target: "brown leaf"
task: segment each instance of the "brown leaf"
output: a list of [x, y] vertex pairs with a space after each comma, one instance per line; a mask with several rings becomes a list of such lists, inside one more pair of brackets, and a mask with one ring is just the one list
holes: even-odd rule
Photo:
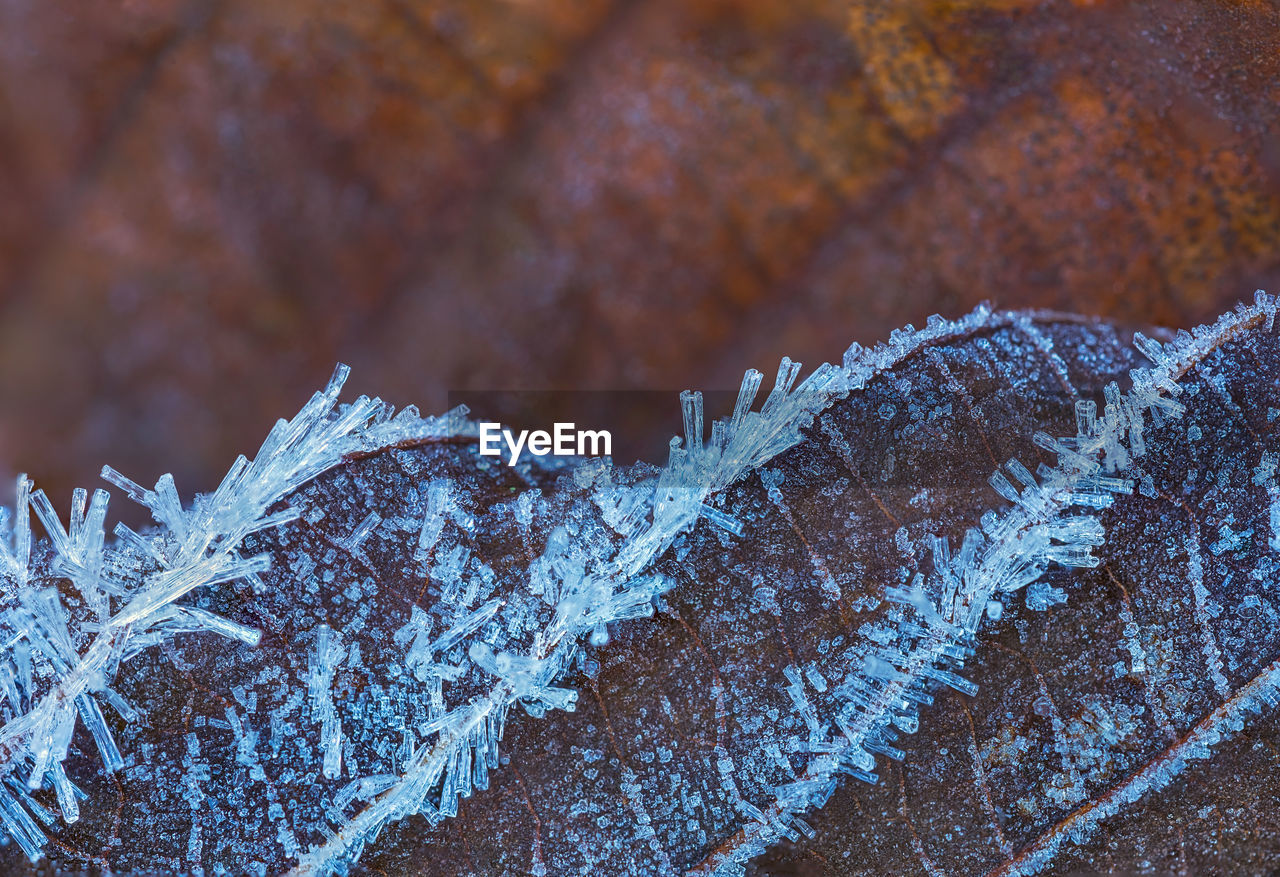
[[1214, 315], [1248, 289], [1275, 284], [1280, 233], [1276, 141], [1277, 12], [1265, 3], [914, 2], [895, 4], [705, 2], [337, 3], [142, 0], [125, 4], [9, 3], [0, 16], [0, 391], [0, 459], [40, 474], [57, 499], [92, 479], [103, 459], [135, 472], [175, 471], [180, 483], [211, 489], [222, 466], [342, 359], [383, 395], [441, 409], [447, 389], [509, 387], [610, 388], [730, 385], [744, 363], [768, 363], [784, 353], [812, 362], [936, 311], [958, 313], [987, 297], [1004, 306], [1052, 306], [1142, 322], [1190, 325]]
[[1147, 434], [1147, 454], [1138, 465], [1151, 479], [1151, 492], [1122, 497], [1103, 516], [1108, 535], [1097, 570], [1063, 578], [1067, 604], [1039, 613], [1021, 610], [978, 645], [977, 698], [948, 694], [922, 717], [921, 728], [880, 788], [846, 782], [814, 820], [815, 840], [778, 849], [757, 864], [761, 874], [1028, 873], [1042, 856], [1048, 873], [1263, 873], [1274, 868], [1280, 844], [1270, 806], [1280, 767], [1275, 743], [1279, 645], [1276, 640], [1275, 419], [1280, 407], [1275, 336], [1249, 333], [1217, 348], [1184, 377], [1186, 414]]
[[[659, 558], [654, 569], [674, 581], [655, 618], [611, 625], [611, 642], [589, 650], [565, 684], [580, 693], [576, 710], [511, 717], [491, 784], [434, 827], [420, 815], [389, 822], [360, 858], [360, 871], [434, 874], [703, 873], [748, 844], [751, 807], [768, 812], [776, 790], [810, 768], [807, 720], [788, 692], [788, 671], [805, 673], [811, 698], [862, 670], [882, 634], [918, 623], [889, 593], [929, 567], [934, 535], [956, 544], [997, 499], [986, 479], [1004, 460], [1055, 464], [1029, 436], [1074, 432], [1074, 405], [1140, 364], [1126, 333], [1095, 321], [1045, 314], [1001, 313], [960, 325], [932, 324], [928, 343], [896, 335], [883, 368], [822, 413], [801, 441], [712, 500], [746, 526], [738, 537], [703, 520]], [[616, 544], [599, 470], [552, 471], [487, 464], [470, 444], [433, 442], [362, 455], [291, 497], [302, 518], [245, 544], [274, 556], [265, 588], [214, 589], [196, 604], [266, 631], [256, 650], [210, 637], [181, 638], [124, 663], [115, 688], [147, 718], [146, 724], [110, 722], [132, 762], [115, 781], [95, 769], [87, 738], [70, 764], [90, 795], [75, 826], [50, 828], [57, 866], [98, 862], [118, 870], [181, 870], [193, 862], [281, 871], [303, 853], [352, 834], [361, 814], [385, 798], [343, 797], [361, 777], [393, 777], [406, 768], [401, 735], [424, 722], [426, 690], [406, 667], [403, 627], [418, 609], [448, 614], [455, 559], [475, 556], [465, 575], [469, 606], [496, 597], [514, 609], [542, 574], [560, 526], [581, 546]], [[1107, 511], [1106, 566], [1087, 576], [1051, 569], [1044, 584], [1068, 590], [1067, 606], [1022, 612], [980, 641], [969, 672], [981, 686], [973, 702], [942, 690], [877, 786], [843, 776], [830, 803], [810, 816], [819, 833], [810, 843], [780, 848], [761, 866], [771, 873], [906, 873], [919, 866], [971, 874], [1002, 868], [1065, 839], [1073, 819], [1106, 846], [1093, 816], [1150, 820], [1146, 807], [1106, 808], [1147, 772], [1169, 767], [1210, 728], [1230, 729], [1275, 660], [1265, 585], [1271, 566], [1269, 428], [1280, 402], [1265, 375], [1275, 370], [1275, 337], [1258, 311], [1177, 374], [1188, 413], [1146, 429], [1146, 453], [1122, 474], [1151, 483]], [[332, 689], [346, 740], [343, 775], [320, 775], [316, 707], [302, 708], [319, 624], [338, 630], [348, 650]], [[1244, 869], [1274, 853], [1269, 836], [1217, 836], [1203, 849], [1189, 839], [1187, 856], [1234, 855]], [[424, 575], [413, 554], [425, 507], [448, 519]], [[1063, 844], [1060, 861], [1144, 868], [1121, 854]], [[1239, 775], [1238, 744], [1205, 747], [1220, 785]], [[1137, 822], [1118, 829], [1140, 849], [1170, 837], [1165, 825]], [[523, 637], [519, 611], [483, 635], [498, 652]], [[454, 706], [487, 692], [466, 669], [445, 691]], [[451, 481], [461, 517], [431, 505], [429, 484]], [[516, 499], [537, 489], [546, 498], [522, 524]], [[350, 536], [374, 512], [381, 528], [353, 549]], [[650, 474], [641, 466], [608, 475], [624, 486]], [[1136, 648], [1147, 669], [1131, 673]]]

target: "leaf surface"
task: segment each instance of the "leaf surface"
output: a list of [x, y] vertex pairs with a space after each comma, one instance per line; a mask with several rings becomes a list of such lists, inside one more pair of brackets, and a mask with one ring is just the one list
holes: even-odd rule
[[[193, 605], [264, 631], [256, 649], [207, 634], [181, 634], [122, 663], [114, 688], [143, 718], [107, 717], [128, 762], [106, 776], [81, 725], [66, 765], [87, 793], [78, 823], [51, 826], [49, 854], [63, 868], [96, 861], [123, 871], [229, 867], [332, 869], [360, 853], [358, 871], [437, 874], [699, 873], [767, 852], [752, 868], [769, 873], [989, 872], [1046, 860], [1056, 867], [1102, 862], [1142, 869], [1126, 847], [1101, 849], [1115, 833], [1138, 855], [1233, 856], [1248, 870], [1273, 853], [1265, 835], [1215, 834], [1209, 847], [1151, 811], [1163, 785], [1189, 783], [1202, 796], [1269, 782], [1246, 738], [1268, 733], [1252, 714], [1274, 694], [1267, 586], [1273, 563], [1271, 432], [1275, 343], [1264, 306], [1156, 351], [1179, 385], [1184, 414], [1147, 424], [1144, 453], [1115, 468], [1132, 483], [1100, 516], [1108, 536], [1095, 571], [1049, 567], [976, 637], [954, 640], [977, 697], [953, 693], [966, 679], [926, 686], [935, 703], [894, 715], [901, 766], [879, 755], [875, 786], [839, 774], [813, 812], [777, 812], [783, 789], [823, 769], [815, 741], [827, 740], [838, 683], [869, 671], [868, 658], [923, 624], [908, 589], [941, 570], [936, 536], [957, 547], [988, 509], [1008, 506], [987, 480], [1004, 461], [1060, 466], [1031, 436], [1074, 433], [1077, 405], [1143, 364], [1129, 334], [1098, 321], [1041, 313], [983, 313], [895, 336], [885, 348], [852, 355], [843, 373], [862, 376], [821, 408], [793, 445], [747, 469], [706, 500], [742, 530], [717, 526], [709, 512], [646, 563], [626, 586], [657, 589], [566, 657], [564, 678], [514, 698], [493, 770], [453, 764], [480, 786], [450, 816], [438, 775], [425, 783], [426, 806], [396, 810], [419, 753], [445, 741], [429, 680], [446, 664], [457, 671], [441, 688], [447, 707], [465, 712], [520, 675], [492, 659], [542, 647], [565, 607], [577, 547], [594, 559], [637, 537], [617, 499], [657, 476], [656, 468], [504, 466], [462, 438], [406, 440], [354, 454], [287, 498], [298, 519], [246, 537], [241, 551], [272, 556], [259, 588], [240, 583], [195, 591]], [[477, 606], [490, 612], [424, 666], [411, 652]], [[329, 642], [340, 643], [325, 682], [340, 732], [339, 756], [327, 752], [325, 703], [311, 680]]]

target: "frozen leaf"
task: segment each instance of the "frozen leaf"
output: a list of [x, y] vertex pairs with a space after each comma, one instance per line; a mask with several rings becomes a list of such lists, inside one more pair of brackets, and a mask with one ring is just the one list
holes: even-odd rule
[[[0, 803], [12, 868], [26, 857], [139, 871], [229, 868], [307, 873], [359, 868], [422, 873], [737, 873], [759, 854], [846, 871], [1023, 869], [1090, 856], [1102, 820], [1122, 820], [1136, 847], [1164, 833], [1141, 822], [1146, 799], [1196, 773], [1187, 765], [1225, 751], [1277, 701], [1266, 586], [1272, 572], [1275, 388], [1274, 302], [1264, 296], [1208, 327], [1157, 342], [1086, 319], [980, 310], [955, 323], [935, 318], [797, 381], [798, 366], [784, 359], [767, 399], [754, 400], [761, 375], [749, 371], [734, 415], [706, 431], [699, 396], [686, 394], [684, 431], [664, 468], [484, 459], [461, 412], [426, 420], [366, 398], [334, 407], [345, 369], [292, 420], [279, 422], [253, 461], [238, 459], [217, 491], [183, 505], [168, 475], [149, 491], [109, 468], [107, 478], [151, 511], [159, 528], [101, 541], [103, 498], [77, 494], [68, 527], [24, 478], [3, 551], [8, 659], [0, 668], [7, 782]], [[1267, 856], [1270, 841], [1217, 839], [1209, 853]], [[54, 537], [31, 553], [28, 501]]]

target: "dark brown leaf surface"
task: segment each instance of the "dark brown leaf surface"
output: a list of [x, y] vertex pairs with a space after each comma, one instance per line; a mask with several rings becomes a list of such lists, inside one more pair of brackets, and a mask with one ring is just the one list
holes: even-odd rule
[[[659, 558], [656, 569], [675, 581], [653, 619], [613, 624], [609, 643], [589, 648], [566, 684], [580, 692], [576, 711], [511, 718], [490, 787], [464, 800], [458, 815], [435, 826], [416, 816], [390, 823], [359, 861], [359, 872], [446, 874], [700, 874], [743, 842], [743, 801], [766, 810], [776, 788], [806, 770], [805, 723], [786, 692], [785, 667], [803, 667], [834, 682], [860, 665], [880, 625], [908, 625], [911, 617], [885, 595], [927, 567], [933, 535], [956, 542], [998, 499], [986, 479], [1003, 460], [1055, 464], [1028, 436], [1074, 432], [1073, 407], [1141, 363], [1128, 334], [1096, 320], [1004, 312], [915, 347], [898, 339], [893, 365], [821, 413], [803, 440], [714, 499], [747, 526], [739, 538], [703, 520]], [[777, 847], [753, 866], [755, 874], [1014, 873], [1046, 850], [1049, 869], [1268, 871], [1280, 847], [1267, 806], [1276, 784], [1274, 714], [1264, 702], [1280, 685], [1274, 613], [1277, 384], [1280, 352], [1264, 313], [1223, 337], [1179, 375], [1186, 414], [1148, 428], [1145, 454], [1126, 473], [1146, 485], [1102, 513], [1108, 536], [1096, 572], [1049, 570], [1045, 583], [1065, 590], [1066, 606], [1016, 608], [978, 640], [966, 673], [981, 686], [974, 699], [939, 688], [898, 764], [881, 763], [877, 786], [842, 777], [829, 804], [806, 817], [817, 831], [812, 840]], [[447, 533], [424, 576], [411, 555], [429, 484], [451, 478], [474, 525], [454, 534], [492, 575], [493, 592], [515, 605], [562, 524], [583, 544], [616, 538], [600, 523], [599, 470], [553, 471], [486, 465], [470, 445], [435, 442], [360, 458], [323, 476], [292, 499], [304, 517], [246, 547], [274, 555], [262, 594], [245, 586], [201, 595], [199, 604], [267, 631], [258, 649], [196, 635], [132, 659], [115, 687], [148, 718], [142, 726], [110, 721], [131, 761], [117, 782], [96, 771], [90, 744], [78, 736], [73, 769], [90, 794], [79, 824], [54, 832], [53, 862], [67, 868], [94, 861], [124, 871], [255, 866], [275, 874], [365, 806], [333, 799], [352, 779], [395, 772], [397, 741], [420, 721], [421, 687], [404, 668], [402, 629], [414, 604], [433, 613], [449, 599]], [[350, 774], [328, 779], [318, 772], [316, 715], [301, 705], [318, 624], [346, 632], [355, 650], [334, 679]], [[347, 537], [373, 510], [386, 525], [354, 551]], [[534, 490], [546, 497], [529, 524], [520, 522], [518, 497]], [[646, 476], [640, 467], [612, 474], [621, 485]], [[516, 633], [487, 630], [495, 650]]]
[[[1122, 497], [1104, 516], [1108, 537], [1098, 569], [1065, 578], [1066, 604], [1038, 614], [1023, 610], [980, 645], [979, 694], [973, 700], [951, 693], [939, 700], [880, 789], [845, 783], [814, 821], [819, 835], [811, 842], [777, 850], [758, 864], [759, 874], [1018, 873], [1040, 851], [1060, 848], [1047, 873], [1272, 873], [1280, 858], [1274, 809], [1280, 765], [1275, 706], [1261, 702], [1261, 716], [1241, 707], [1253, 690], [1277, 673], [1276, 605], [1275, 420], [1280, 411], [1280, 363], [1272, 336], [1241, 338], [1222, 347], [1186, 375], [1185, 416], [1154, 432], [1141, 467], [1152, 479], [1155, 495]], [[1164, 776], [1169, 788], [1152, 791], [1152, 779]], [[1110, 809], [1132, 791], [1138, 802]], [[1213, 746], [1214, 733], [1235, 738]]]
[[[743, 795], [758, 803], [794, 775], [766, 750], [804, 730], [785, 692], [784, 666], [813, 664], [833, 675], [839, 643], [856, 641], [862, 627], [893, 612], [882, 594], [923, 563], [923, 547], [933, 533], [957, 540], [992, 502], [986, 479], [998, 462], [1017, 456], [1030, 465], [1053, 461], [1027, 439], [1032, 422], [1052, 432], [1070, 431], [1072, 396], [1062, 382], [1090, 397], [1136, 362], [1125, 335], [1103, 325], [1046, 317], [1021, 323], [1006, 321], [928, 348], [823, 415], [808, 440], [766, 467], [779, 474], [787, 512], [769, 499], [758, 475], [731, 489], [724, 506], [752, 521], [747, 540], [736, 542], [705, 522], [670, 562], [680, 582], [652, 623], [625, 627], [599, 657], [601, 669], [575, 714], [556, 714], [531, 725], [511, 761], [518, 767], [468, 804], [457, 825], [431, 834], [432, 847], [421, 848], [423, 825], [411, 819], [395, 827], [361, 865], [388, 873], [522, 874], [541, 856], [551, 874], [685, 874], [732, 845], [743, 819], [724, 798], [715, 766], [718, 745], [728, 751]], [[907, 873], [917, 865], [891, 814], [840, 811], [837, 849], [818, 848], [833, 872]], [[656, 837], [647, 838], [620, 777], [634, 773]], [[969, 793], [966, 778], [937, 792], [940, 803]], [[708, 799], [693, 827], [685, 801], [697, 794]], [[828, 575], [840, 586], [840, 601], [824, 600], [822, 583]], [[946, 869], [969, 872], [969, 862], [957, 856]], [[854, 794], [857, 782], [844, 777], [840, 794]], [[1006, 662], [987, 651], [984, 661]], [[923, 725], [939, 710], [925, 710]]]

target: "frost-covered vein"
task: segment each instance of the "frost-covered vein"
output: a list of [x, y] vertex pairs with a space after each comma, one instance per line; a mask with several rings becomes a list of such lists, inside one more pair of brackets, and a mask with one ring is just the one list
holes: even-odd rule
[[935, 349], [931, 349], [926, 353], [927, 357], [941, 375], [947, 388], [960, 399], [965, 408], [967, 414], [978, 433], [988, 457], [993, 465], [999, 465], [976, 408], [975, 403], [971, 395], [961, 382], [957, 379], [941, 354]]
[[1064, 389], [1072, 398], [1079, 399], [1079, 394], [1071, 382], [1068, 370], [1064, 361], [1054, 348], [1052, 340], [1036, 327], [1030, 315], [1024, 315], [1019, 319], [1015, 320], [1014, 326], [1042, 355], [1049, 364]]
[[899, 771], [899, 806], [901, 818], [906, 826], [910, 837], [913, 851], [922, 868], [929, 877], [944, 877], [944, 872], [940, 870], [928, 855], [910, 816], [905, 785], [905, 767]]
[[[423, 800], [443, 771], [447, 759], [457, 747], [458, 740], [468, 738], [482, 730], [492, 713], [493, 697], [487, 705], [473, 708], [457, 722], [452, 734], [441, 738], [433, 744], [421, 746], [414, 754], [401, 780], [393, 790], [383, 794], [347, 822], [323, 845], [301, 856], [299, 865], [290, 873], [295, 874], [312, 873], [330, 866], [337, 859], [358, 857], [368, 839], [378, 833], [387, 823], [420, 811]], [[499, 692], [500, 698], [510, 693]]]
[[1133, 603], [1128, 590], [1105, 562], [1102, 567], [1110, 580], [1120, 591], [1121, 597], [1120, 620], [1123, 626], [1122, 637], [1131, 660], [1130, 672], [1138, 676], [1143, 691], [1144, 701], [1152, 713], [1152, 718], [1170, 740], [1176, 738], [1176, 731], [1169, 719], [1168, 715], [1154, 686], [1146, 664], [1147, 655], [1141, 644], [1139, 636], [1139, 628], [1133, 607]]
[[1185, 544], [1188, 556], [1188, 577], [1193, 596], [1193, 614], [1201, 641], [1201, 649], [1216, 690], [1221, 697], [1230, 693], [1230, 685], [1225, 675], [1223, 659], [1212, 625], [1209, 608], [1210, 597], [1204, 582], [1203, 560], [1201, 553], [1199, 526], [1193, 517], [1190, 522], [1191, 532]]
[[[1258, 326], [1273, 328], [1277, 301], [1259, 292], [1255, 305], [1223, 315], [1215, 325], [1180, 334], [1167, 346], [1135, 334], [1135, 344], [1154, 362], [1153, 368], [1133, 370], [1133, 388], [1123, 395], [1114, 383], [1106, 388], [1107, 405], [1101, 420], [1092, 401], [1077, 402], [1078, 435], [1068, 440], [1037, 434], [1036, 443], [1058, 454], [1058, 466], [1042, 473], [1042, 480], [1019, 493], [1000, 473], [992, 477], [993, 487], [1015, 505], [1002, 513], [985, 515], [982, 530], [991, 538], [979, 559], [972, 553], [950, 568], [962, 585], [934, 607], [920, 591], [897, 598], [919, 606], [927, 624], [925, 635], [896, 662], [867, 679], [856, 669], [844, 683], [862, 702], [857, 722], [842, 728], [845, 740], [809, 761], [802, 779], [778, 789], [776, 801], [755, 821], [724, 842], [688, 873], [742, 874], [745, 863], [784, 836], [796, 836], [790, 827], [801, 812], [824, 804], [833, 792], [837, 771], [870, 781], [874, 761], [866, 749], [885, 751], [886, 744], [874, 735], [887, 729], [899, 706], [913, 699], [910, 694], [934, 680], [962, 688], [963, 682], [937, 666], [947, 663], [963, 664], [954, 650], [978, 632], [985, 603], [1037, 581], [1045, 560], [1072, 566], [1093, 566], [1098, 562], [1089, 550], [1101, 542], [1101, 528], [1093, 518], [1094, 531], [1062, 532], [1060, 543], [1044, 536], [1056, 519], [1071, 526], [1074, 519], [1063, 517], [1072, 504], [1101, 509], [1110, 503], [1109, 494], [1133, 489], [1124, 480], [1104, 473], [1122, 472], [1146, 450], [1142, 432], [1148, 421], [1181, 414], [1182, 406], [1168, 397], [1181, 391], [1177, 382], [1213, 351]], [[1024, 469], [1013, 474], [1027, 483]], [[1038, 531], [1040, 540], [1027, 537]], [[970, 531], [980, 541], [983, 534]]]
[[1208, 715], [1166, 750], [1126, 780], [1093, 799], [1072, 813], [1006, 863], [991, 872], [988, 877], [1010, 877], [1035, 874], [1049, 864], [1067, 842], [1078, 843], [1090, 834], [1101, 821], [1118, 813], [1123, 807], [1165, 787], [1187, 768], [1191, 761], [1209, 758], [1211, 748], [1241, 730], [1246, 717], [1280, 706], [1280, 659], [1268, 665], [1233, 696]]
[[869, 494], [876, 505], [896, 530], [901, 528], [901, 522], [886, 505], [878, 494], [873, 490], [855, 464], [848, 440], [842, 435], [828, 422], [824, 420], [819, 422], [819, 429], [836, 452], [845, 468], [858, 482], [861, 487]]
[[[630, 513], [623, 515], [625, 541], [555, 607], [555, 619], [527, 655], [494, 655], [481, 644], [473, 644], [471, 658], [485, 665], [499, 681], [476, 708], [487, 716], [503, 715], [515, 701], [546, 701], [563, 709], [573, 704], [551, 684], [562, 675], [581, 636], [592, 631], [593, 642], [610, 622], [636, 616], [638, 608], [672, 584], [642, 576], [643, 572], [674, 539], [704, 517], [734, 533], [736, 523], [707, 505], [708, 499], [800, 441], [800, 430], [811, 422], [818, 411], [932, 344], [1009, 324], [1015, 317], [981, 308], [954, 323], [933, 316], [924, 330], [904, 329], [893, 333], [889, 344], [866, 350], [855, 343], [845, 355], [843, 369], [824, 364], [793, 390], [800, 366], [784, 357], [772, 391], [758, 412], [751, 409], [763, 375], [753, 369], [746, 374], [732, 417], [713, 424], [709, 437], [703, 434], [701, 394], [685, 392], [681, 397], [685, 423], [685, 441], [673, 440], [670, 462], [653, 483], [640, 485], [646, 515], [638, 523]], [[433, 822], [450, 815], [455, 805], [444, 798], [471, 793], [470, 777], [456, 778], [459, 785], [450, 786], [451, 764], [472, 747], [496, 750], [497, 738], [474, 738], [478, 724], [445, 722], [435, 743], [423, 746], [402, 778], [322, 844], [301, 858], [294, 874], [325, 872], [357, 857], [367, 840], [391, 821], [417, 811]], [[442, 783], [439, 807], [426, 800], [436, 782]], [[507, 671], [523, 666], [523, 680], [513, 685]], [[439, 537], [429, 513], [422, 529], [431, 528], [431, 543]]]
[[[113, 558], [132, 555], [145, 571], [134, 581], [107, 574], [102, 530], [108, 495], [99, 490], [86, 509], [86, 491], [75, 491], [69, 530], [65, 529], [41, 491], [32, 494], [26, 476], [20, 478], [17, 510], [10, 537], [0, 544], [5, 592], [17, 605], [3, 613], [3, 622], [15, 634], [8, 639], [5, 668], [18, 649], [36, 649], [53, 669], [50, 685], [36, 697], [30, 670], [20, 674], [33, 704], [23, 713], [15, 690], [5, 692], [17, 715], [0, 728], [0, 769], [12, 777], [30, 760], [33, 769], [18, 781], [35, 790], [52, 779], [65, 822], [79, 818], [74, 794], [63, 770], [75, 712], [80, 714], [96, 742], [108, 773], [125, 764], [93, 696], [101, 695], [127, 717], [132, 711], [110, 687], [118, 663], [179, 633], [202, 630], [256, 644], [258, 632], [205, 611], [175, 603], [193, 590], [257, 574], [266, 569], [266, 558], [241, 558], [239, 551], [245, 537], [294, 519], [296, 510], [268, 511], [309, 479], [339, 463], [347, 453], [398, 440], [410, 429], [417, 435], [441, 434], [446, 421], [423, 421], [412, 408], [393, 419], [381, 401], [364, 397], [335, 412], [334, 405], [349, 370], [339, 365], [325, 391], [316, 393], [292, 421], [278, 420], [253, 462], [240, 456], [214, 493], [199, 497], [190, 509], [183, 508], [171, 476], [165, 475], [148, 491], [106, 466], [102, 476], [150, 509], [161, 530], [148, 539], [118, 523]], [[73, 625], [48, 577], [32, 579], [28, 504], [34, 508], [50, 535], [53, 557], [41, 576], [67, 574], [99, 621], [82, 623], [77, 633], [92, 637], [83, 655], [74, 649]], [[26, 812], [35, 802], [14, 800], [7, 791], [0, 794], [0, 821], [33, 861], [40, 859], [47, 838]]]
[[971, 742], [967, 746], [974, 775], [975, 788], [991, 821], [997, 843], [1005, 856], [1012, 855], [1013, 849], [1004, 832], [1000, 822], [1000, 817], [995, 808], [980, 751], [972, 712], [962, 700], [960, 703], [966, 718]]

